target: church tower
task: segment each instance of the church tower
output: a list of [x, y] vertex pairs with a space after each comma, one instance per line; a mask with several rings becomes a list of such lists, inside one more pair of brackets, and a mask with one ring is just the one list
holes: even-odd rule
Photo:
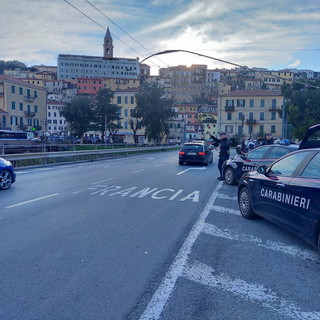
[[104, 58], [107, 59], [113, 58], [113, 41], [110, 32], [109, 28], [108, 26], [104, 39], [104, 46], [103, 44], [104, 52]]

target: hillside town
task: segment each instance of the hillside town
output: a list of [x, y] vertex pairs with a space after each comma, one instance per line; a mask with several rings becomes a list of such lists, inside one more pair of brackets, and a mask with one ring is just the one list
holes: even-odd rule
[[[174, 99], [175, 103], [172, 107], [177, 114], [168, 124], [169, 132], [164, 143], [180, 143], [196, 139], [208, 139], [223, 131], [231, 138], [240, 139], [259, 139], [270, 133], [275, 137], [283, 137], [290, 138], [290, 126], [287, 125], [284, 110], [284, 97], [281, 92], [281, 86], [298, 80], [319, 79], [319, 73], [311, 70], [269, 70], [261, 68], [208, 69], [207, 65], [175, 66], [159, 69], [159, 75], [150, 75], [150, 66], [136, 59], [115, 57], [113, 41], [109, 28], [105, 33], [102, 56], [96, 56], [61, 54], [57, 57], [57, 66], [34, 65], [30, 70], [4, 70], [4, 74], [0, 74], [0, 130], [31, 132], [40, 139], [64, 139], [70, 135], [68, 123], [61, 113], [64, 105], [76, 96], [95, 96], [100, 89], [109, 88], [114, 94], [112, 102], [120, 107], [120, 119], [118, 124], [121, 129], [116, 132], [114, 142], [123, 143], [133, 143], [132, 112], [136, 107], [135, 95], [139, 93], [141, 86], [146, 83], [151, 84], [155, 83], [164, 88], [166, 96]], [[95, 142], [101, 138], [100, 132], [86, 132], [86, 141]], [[143, 127], [136, 132], [139, 143], [147, 143]]]

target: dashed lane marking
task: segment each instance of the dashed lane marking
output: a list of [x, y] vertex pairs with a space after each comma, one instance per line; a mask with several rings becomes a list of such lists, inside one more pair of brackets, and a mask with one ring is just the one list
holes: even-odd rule
[[59, 193], [55, 193], [53, 194], [37, 198], [22, 202], [8, 206], [4, 207], [8, 209], [20, 206], [34, 202], [46, 199], [52, 197], [59, 195]]

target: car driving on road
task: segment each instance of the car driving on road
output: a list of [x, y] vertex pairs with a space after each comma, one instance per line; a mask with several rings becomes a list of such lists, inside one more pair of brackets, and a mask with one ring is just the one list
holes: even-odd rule
[[265, 165], [259, 167], [256, 171], [245, 173], [241, 178], [238, 189], [238, 202], [240, 211], [243, 217], [250, 219], [260, 216], [265, 217], [295, 234], [314, 246], [320, 251], [320, 144], [320, 124], [309, 129], [307, 133], [308, 139], [304, 139], [301, 143], [298, 151], [295, 151], [277, 160], [268, 167]]
[[239, 182], [242, 175], [246, 172], [255, 170], [259, 166], [264, 164], [268, 165], [277, 159], [289, 153], [298, 149], [298, 145], [285, 145], [273, 144], [259, 147], [245, 154], [237, 154], [235, 157], [224, 162], [222, 170], [223, 172], [223, 176], [227, 184], [231, 185]]
[[182, 165], [185, 163], [200, 163], [205, 165], [209, 165], [213, 160], [213, 154], [209, 146], [206, 142], [200, 140], [198, 141], [188, 142], [183, 145], [179, 153], [179, 164]]
[[2, 158], [0, 158], [0, 190], [4, 190], [9, 189], [14, 182], [15, 182], [16, 176], [13, 165], [8, 161]]

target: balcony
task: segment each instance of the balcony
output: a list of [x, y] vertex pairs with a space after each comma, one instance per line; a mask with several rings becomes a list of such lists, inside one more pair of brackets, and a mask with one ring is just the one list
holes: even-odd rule
[[225, 106], [225, 111], [234, 111], [235, 109], [235, 107], [233, 106]]
[[269, 111], [277, 111], [278, 110], [277, 106], [270, 106], [269, 109]]
[[29, 101], [33, 101], [38, 97], [34, 96], [28, 95], [23, 97], [26, 99], [24, 100]]
[[27, 111], [25, 111], [24, 114], [26, 117], [33, 117], [37, 114], [35, 112]]
[[257, 123], [257, 120], [255, 119], [247, 119], [246, 122], [247, 125], [253, 125]]

